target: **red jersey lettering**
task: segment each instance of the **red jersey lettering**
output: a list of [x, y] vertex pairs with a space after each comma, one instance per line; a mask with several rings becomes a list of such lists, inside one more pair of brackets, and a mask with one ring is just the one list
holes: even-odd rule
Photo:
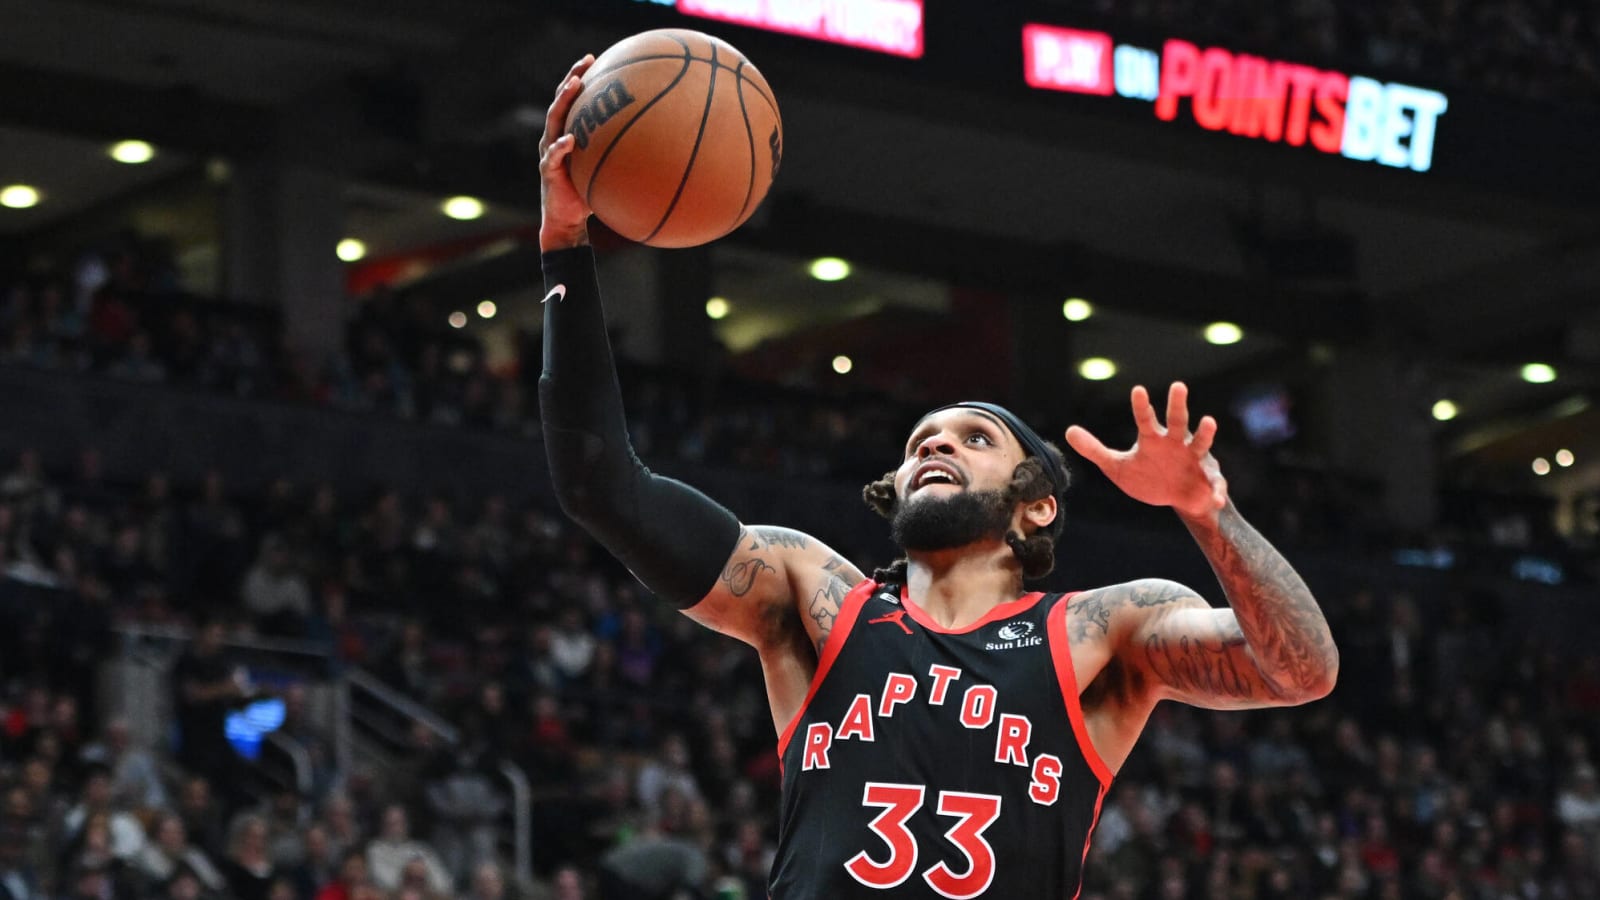
[[890, 673], [887, 677], [881, 702], [879, 708], [879, 715], [885, 717], [892, 716], [895, 705], [907, 702], [914, 697], [917, 682], [913, 676], [902, 673]]
[[996, 746], [995, 761], [1002, 764], [1007, 763], [1025, 767], [1029, 764], [1026, 749], [1031, 736], [1031, 723], [1028, 717], [1003, 713], [1000, 717]]
[[988, 685], [974, 685], [965, 692], [960, 718], [963, 725], [971, 729], [982, 729], [987, 727], [993, 722], [997, 697], [997, 689]]
[[831, 726], [825, 721], [808, 725], [802, 767], [802, 771], [817, 769], [826, 769], [830, 767], [828, 755], [833, 736]]
[[928, 701], [930, 705], [944, 705], [947, 690], [951, 682], [960, 678], [962, 673], [960, 668], [935, 664], [930, 667], [929, 673], [934, 679]]
[[1053, 805], [1059, 799], [1060, 789], [1060, 779], [1063, 769], [1062, 760], [1051, 754], [1041, 754], [1035, 759], [1032, 770], [1032, 779], [1029, 790], [1029, 796], [1036, 803], [1046, 806]]
[[871, 696], [865, 693], [856, 695], [841, 722], [837, 735], [838, 740], [856, 738], [870, 742], [875, 740], [872, 717]]

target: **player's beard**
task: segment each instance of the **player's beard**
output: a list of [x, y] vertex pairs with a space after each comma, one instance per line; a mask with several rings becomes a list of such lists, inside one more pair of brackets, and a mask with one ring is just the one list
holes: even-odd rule
[[1004, 537], [1011, 524], [1015, 503], [1010, 490], [967, 490], [941, 497], [931, 494], [901, 502], [897, 507], [891, 521], [891, 537], [903, 550], [929, 552], [951, 549], [986, 540], [998, 540]]

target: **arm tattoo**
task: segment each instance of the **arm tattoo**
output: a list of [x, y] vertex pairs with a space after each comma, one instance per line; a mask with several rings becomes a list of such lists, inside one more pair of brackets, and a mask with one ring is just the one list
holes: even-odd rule
[[823, 585], [809, 601], [807, 613], [818, 626], [816, 648], [820, 656], [843, 602], [851, 587], [842, 573], [846, 565], [845, 560], [833, 554], [823, 566], [825, 572]]
[[732, 562], [726, 567], [721, 576], [721, 580], [727, 583], [731, 594], [737, 597], [743, 597], [753, 588], [757, 578], [763, 572], [777, 571], [773, 567], [759, 558], [753, 557]]
[[1231, 503], [1220, 512], [1216, 524], [1186, 522], [1218, 577], [1238, 622], [1241, 639], [1248, 642], [1263, 675], [1278, 692], [1287, 697], [1308, 699], [1324, 694], [1338, 672], [1338, 655], [1326, 620], [1307, 586], [1284, 557], [1242, 518]]
[[1175, 637], [1156, 631], [1145, 640], [1146, 661], [1157, 678], [1166, 684], [1184, 690], [1200, 692], [1210, 697], [1222, 697], [1246, 700], [1258, 698], [1260, 679], [1245, 657], [1233, 652], [1245, 644], [1244, 635], [1235, 624], [1228, 628], [1218, 624], [1211, 634], [1180, 634]]
[[805, 535], [786, 529], [766, 527], [757, 527], [753, 529], [757, 538], [766, 548], [804, 549], [809, 545]]
[[749, 535], [748, 530], [741, 526], [741, 531], [737, 545], [742, 552], [735, 554], [721, 573], [720, 579], [728, 585], [729, 591], [734, 597], [743, 597], [753, 588], [758, 577], [764, 572], [777, 570], [760, 557], [743, 555], [759, 551], [763, 547], [759, 539], [752, 539], [746, 546], [746, 539]]
[[1112, 599], [1104, 592], [1096, 592], [1076, 600], [1069, 606], [1070, 620], [1070, 640], [1075, 644], [1088, 640], [1091, 636], [1103, 638], [1108, 634], [1110, 616], [1113, 608], [1120, 598]]

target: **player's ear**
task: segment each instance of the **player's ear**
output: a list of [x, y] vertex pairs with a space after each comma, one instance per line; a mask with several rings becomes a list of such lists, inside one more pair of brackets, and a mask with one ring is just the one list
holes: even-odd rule
[[1024, 508], [1023, 513], [1025, 522], [1036, 529], [1043, 529], [1053, 523], [1059, 511], [1057, 498], [1053, 495], [1048, 495], [1042, 499], [1028, 503]]

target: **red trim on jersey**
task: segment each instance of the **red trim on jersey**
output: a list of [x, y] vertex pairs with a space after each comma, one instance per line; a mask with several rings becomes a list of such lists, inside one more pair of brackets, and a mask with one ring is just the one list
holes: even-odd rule
[[909, 598], [907, 589], [903, 587], [901, 596], [903, 605], [912, 619], [930, 631], [947, 634], [962, 634], [969, 633], [984, 625], [1024, 613], [1043, 595], [1038, 592], [1027, 593], [1016, 600], [995, 606], [985, 615], [970, 625], [957, 629], [952, 629], [941, 626], [927, 613]]
[[[1066, 614], [1069, 602], [1076, 592], [1062, 597], [1047, 615], [1047, 633], [1058, 682], [1065, 700], [1066, 709], [1081, 752], [1100, 782], [1102, 796], [1114, 777], [1091, 742], [1082, 711], [1066, 625]], [[1098, 818], [1098, 799], [1095, 817]]]
[[866, 600], [879, 585], [869, 578], [857, 584], [845, 598], [836, 617], [834, 625], [827, 639], [816, 671], [810, 683], [805, 699], [778, 739], [777, 749], [780, 765], [789, 742], [794, 732], [841, 650]]
[[1080, 863], [1080, 878], [1078, 887], [1071, 900], [1079, 900], [1082, 889], [1083, 874], [1086, 867], [1087, 856], [1092, 842], [1092, 836], [1097, 825], [1101, 813], [1103, 800], [1107, 792], [1107, 785], [1104, 782], [1098, 791], [1092, 820], [1086, 835]]

